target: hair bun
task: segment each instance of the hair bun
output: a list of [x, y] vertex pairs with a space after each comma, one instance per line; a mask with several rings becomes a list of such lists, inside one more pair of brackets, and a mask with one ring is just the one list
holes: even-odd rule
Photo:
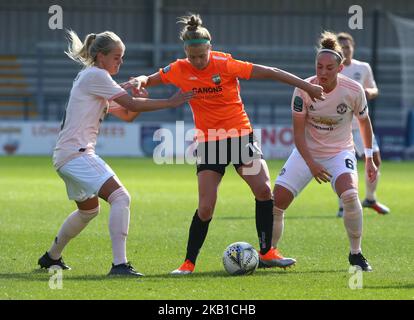
[[202, 20], [199, 14], [190, 13], [186, 16], [179, 17], [177, 23], [185, 24], [180, 33], [180, 39], [183, 41], [198, 39], [203, 39], [211, 41], [211, 36], [209, 32], [202, 24]]
[[336, 40], [332, 38], [326, 38], [321, 41], [321, 46], [323, 49], [327, 49], [334, 50], [336, 49]]
[[187, 29], [190, 31], [195, 31], [198, 27], [202, 25], [202, 21], [200, 17], [195, 15], [193, 15], [188, 19], [187, 24]]

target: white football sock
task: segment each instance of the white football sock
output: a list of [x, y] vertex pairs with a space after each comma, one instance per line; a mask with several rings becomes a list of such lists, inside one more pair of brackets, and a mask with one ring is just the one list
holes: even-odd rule
[[129, 193], [124, 187], [121, 187], [116, 190], [108, 197], [108, 201], [111, 207], [110, 211], [109, 228], [112, 244], [113, 260], [113, 264], [116, 265], [123, 264], [127, 262], [126, 251], [126, 241], [128, 233], [130, 216], [130, 203], [131, 199]]
[[284, 228], [284, 210], [281, 209], [275, 206], [273, 208], [273, 222], [272, 243], [272, 247], [277, 248], [278, 243], [282, 236]]
[[344, 210], [344, 214], [343, 218], [345, 227], [347, 232], [350, 243], [351, 249], [351, 253], [354, 254], [361, 252], [361, 244], [363, 224], [362, 213], [362, 207], [358, 197], [358, 191], [355, 189], [350, 189], [341, 194], [341, 199], [343, 200]]
[[51, 259], [56, 260], [60, 258], [64, 248], [70, 240], [78, 235], [88, 224], [92, 219], [98, 215], [99, 211], [99, 205], [97, 208], [90, 210], [77, 210], [70, 214], [64, 222], [59, 231], [57, 236], [54, 241], [49, 251], [48, 252]]

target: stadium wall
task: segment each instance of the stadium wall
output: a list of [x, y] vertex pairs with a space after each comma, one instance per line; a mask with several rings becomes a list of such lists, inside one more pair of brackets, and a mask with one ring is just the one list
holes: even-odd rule
[[[106, 156], [154, 157], [155, 163], [176, 163], [178, 158], [193, 161], [194, 139], [194, 132], [192, 123], [181, 121], [174, 123], [163, 123], [159, 122], [147, 123], [104, 123], [100, 130], [96, 151], [99, 155]], [[60, 128], [60, 122], [45, 122], [39, 121], [31, 122], [17, 121], [11, 122], [0, 121], [0, 156], [17, 155], [44, 155], [51, 156]], [[255, 128], [254, 133], [257, 138], [266, 159], [287, 159], [294, 147], [293, 128], [289, 125], [285, 126], [263, 125], [258, 124]], [[405, 131], [401, 128], [390, 128], [378, 128], [376, 136], [381, 147], [381, 154], [384, 159], [408, 159], [411, 155], [405, 144]]]
[[[194, 136], [194, 130], [192, 124], [179, 121], [175, 123], [133, 123], [129, 124], [123, 123], [104, 123], [100, 130], [96, 151], [101, 156], [134, 156], [139, 157], [146, 156], [151, 157], [155, 155], [160, 159], [179, 158], [193, 158]], [[33, 122], [13, 121], [4, 122], [0, 121], [0, 156], [15, 155], [51, 155], [55, 146], [60, 127], [60, 122], [45, 122], [39, 121]], [[255, 134], [262, 143], [262, 148], [267, 158], [287, 158], [293, 148], [293, 134], [291, 126], [265, 126], [255, 128]]]

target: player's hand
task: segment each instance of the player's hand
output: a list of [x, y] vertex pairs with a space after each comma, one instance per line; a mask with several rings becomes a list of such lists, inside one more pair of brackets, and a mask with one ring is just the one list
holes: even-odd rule
[[141, 87], [145, 87], [147, 83], [148, 79], [148, 77], [144, 75], [141, 75], [141, 76], [133, 78], [130, 78], [129, 82], [128, 80], [128, 87], [133, 87], [139, 90]]
[[131, 90], [132, 96], [135, 97], [148, 98], [149, 96], [149, 94], [147, 90], [143, 87], [139, 88], [141, 89], [136, 89], [134, 86]]
[[194, 95], [193, 91], [181, 92], [183, 91], [179, 90], [172, 96], [168, 99], [170, 103], [171, 107], [176, 107], [181, 105], [189, 101]]
[[316, 102], [316, 100], [320, 100], [322, 101], [326, 99], [326, 98], [323, 91], [323, 87], [318, 85], [310, 84], [310, 88], [307, 91], [310, 97], [313, 102]]
[[329, 182], [332, 177], [332, 176], [327, 170], [327, 169], [320, 164], [316, 162], [313, 162], [310, 166], [309, 164], [309, 168], [312, 174], [316, 181], [317, 181], [320, 185], [323, 181], [324, 183]]
[[365, 158], [365, 168], [369, 182], [373, 182], [376, 180], [378, 172], [378, 169], [373, 161], [373, 159], [371, 158]]
[[[131, 89], [132, 96], [135, 97], [148, 98], [149, 96], [149, 94], [147, 90], [144, 87], [136, 88], [134, 85]], [[130, 78], [130, 80], [134, 79], [135, 78]]]

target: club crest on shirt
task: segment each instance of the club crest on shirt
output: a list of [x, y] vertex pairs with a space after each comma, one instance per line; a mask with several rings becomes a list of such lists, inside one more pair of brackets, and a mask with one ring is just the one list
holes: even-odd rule
[[341, 114], [345, 114], [348, 108], [349, 107], [345, 104], [343, 103], [337, 106], [337, 113], [343, 115]]
[[214, 75], [212, 77], [212, 81], [217, 85], [221, 83], [221, 78], [219, 74]]
[[315, 111], [315, 109], [313, 105], [310, 105], [309, 110], [311, 111]]

